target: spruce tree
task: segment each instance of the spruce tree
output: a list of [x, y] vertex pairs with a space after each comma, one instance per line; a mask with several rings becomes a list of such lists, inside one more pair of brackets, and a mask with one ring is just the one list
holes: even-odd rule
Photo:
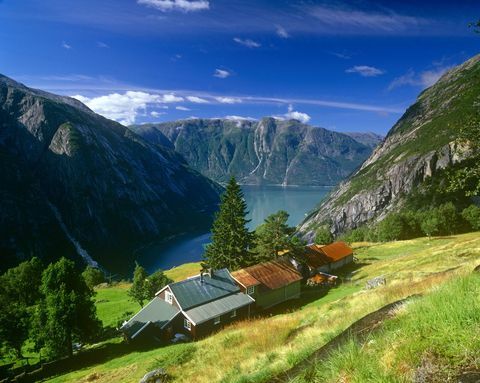
[[212, 227], [212, 242], [208, 244], [205, 251], [203, 267], [216, 269], [227, 268], [232, 271], [247, 266], [252, 263], [252, 254], [250, 250], [252, 245], [253, 236], [246, 226], [249, 221], [246, 217], [248, 213], [242, 190], [233, 176], [229, 182], [223, 195], [222, 195], [220, 207]]

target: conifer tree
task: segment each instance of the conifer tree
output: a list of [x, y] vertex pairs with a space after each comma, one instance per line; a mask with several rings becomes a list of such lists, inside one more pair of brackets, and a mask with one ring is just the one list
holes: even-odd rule
[[227, 267], [230, 270], [235, 270], [247, 266], [252, 263], [252, 256], [251, 249], [253, 237], [246, 226], [249, 221], [246, 217], [248, 213], [242, 190], [233, 176], [229, 182], [223, 195], [222, 195], [220, 207], [212, 227], [212, 242], [208, 244], [205, 251], [203, 267], [208, 268], [218, 269]]
[[128, 292], [128, 294], [133, 300], [137, 302], [143, 307], [143, 304], [146, 299], [145, 294], [147, 273], [145, 269], [137, 263], [136, 264], [134, 272], [133, 281], [132, 285]]

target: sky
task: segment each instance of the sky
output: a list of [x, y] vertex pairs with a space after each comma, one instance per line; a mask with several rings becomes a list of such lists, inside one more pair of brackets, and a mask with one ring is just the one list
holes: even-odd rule
[[341, 132], [364, 131], [386, 134], [423, 89], [431, 85], [448, 69], [479, 53], [480, 37], [467, 24], [480, 18], [480, 1], [404, 0], [373, 1], [365, 0], [338, 1], [134, 0], [0, 0], [0, 73], [33, 87], [77, 98], [98, 113], [127, 125], [149, 122], [159, 122], [198, 117], [206, 118], [257, 119], [267, 116], [289, 118]]

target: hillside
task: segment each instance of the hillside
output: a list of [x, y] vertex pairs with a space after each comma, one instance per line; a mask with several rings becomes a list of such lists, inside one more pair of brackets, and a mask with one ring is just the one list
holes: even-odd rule
[[[477, 298], [470, 294], [478, 290], [479, 277], [469, 276], [474, 268], [480, 264], [480, 232], [456, 236], [418, 239], [381, 244], [362, 243], [355, 246], [357, 263], [341, 275], [351, 280], [327, 292], [308, 288], [300, 301], [276, 309], [268, 315], [237, 323], [199, 342], [148, 349], [122, 349], [119, 339], [113, 339], [100, 345], [95, 361], [82, 366], [76, 365], [77, 370], [51, 379], [50, 382], [137, 382], [147, 371], [163, 366], [176, 382], [266, 382], [302, 362], [361, 318], [389, 304], [416, 294], [422, 294], [426, 297], [410, 300], [395, 312], [402, 313], [398, 320], [409, 318], [411, 324], [415, 317], [422, 307], [432, 308], [431, 303], [461, 292], [462, 299], [448, 307], [456, 307], [463, 302], [471, 302]], [[450, 366], [449, 373], [460, 373], [464, 365], [457, 363], [473, 353], [477, 337], [459, 351], [458, 347], [442, 348], [449, 342], [443, 342], [437, 348], [436, 337], [430, 337], [419, 343], [417, 350], [429, 350], [428, 345], [432, 344], [432, 350], [449, 352], [455, 362]], [[111, 317], [105, 305], [122, 307], [128, 311], [134, 308], [125, 304], [125, 295], [116, 287], [98, 290], [97, 303], [100, 317], [106, 323], [111, 323]], [[473, 311], [469, 309], [461, 316], [450, 315], [448, 323], [456, 330], [451, 335], [469, 337], [478, 332], [478, 324], [468, 319]], [[399, 354], [395, 362], [407, 381], [409, 374], [422, 366], [421, 354], [412, 360], [404, 359], [409, 364], [402, 364], [404, 354]], [[346, 370], [330, 368], [332, 381], [337, 381], [343, 376], [359, 376], [363, 364], [347, 365]], [[364, 289], [366, 281], [381, 274], [387, 279], [387, 285], [371, 290]], [[386, 331], [392, 328], [388, 321], [397, 319], [391, 315], [385, 319]], [[374, 328], [378, 328], [383, 319], [372, 328], [366, 331], [376, 337]], [[386, 341], [368, 349], [381, 350]], [[382, 360], [386, 362], [392, 361], [390, 351]], [[441, 295], [435, 299], [439, 286], [443, 286]], [[465, 325], [461, 318], [467, 318], [469, 326]], [[110, 289], [117, 289], [115, 294], [109, 294]], [[185, 276], [192, 271], [188, 265]], [[367, 363], [374, 364], [376, 359]]]
[[188, 164], [206, 176], [218, 182], [226, 182], [232, 174], [241, 183], [250, 184], [297, 185], [311, 185], [320, 186], [337, 184], [355, 170], [368, 156], [380, 140], [379, 136], [368, 134], [354, 134], [357, 138], [347, 135], [303, 124], [295, 120], [284, 121], [272, 118], [264, 118], [259, 121], [246, 120], [238, 121], [223, 119], [191, 119], [158, 124], [146, 124], [130, 128], [150, 142], [173, 148], [185, 158]]
[[427, 183], [433, 179], [440, 185], [445, 177], [443, 170], [459, 163], [469, 157], [469, 150], [456, 142], [460, 130], [479, 115], [480, 79], [480, 56], [476, 56], [463, 64], [450, 70], [441, 77], [436, 84], [422, 92], [415, 103], [410, 107], [390, 131], [384, 141], [363, 164], [359, 170], [343, 183], [301, 224], [300, 231], [309, 239], [318, 225], [329, 224], [334, 233], [341, 233], [370, 221], [379, 221], [390, 212], [401, 207], [413, 191], [421, 191]]
[[220, 187], [187, 166], [184, 160], [172, 150], [151, 144], [116, 122], [101, 117], [76, 100], [28, 88], [6, 77], [0, 76], [0, 193], [2, 204], [0, 211], [0, 239], [1, 269], [7, 268], [34, 254], [50, 261], [61, 256], [68, 256], [91, 263], [97, 262], [111, 271], [124, 272], [132, 267], [132, 251], [145, 243], [195, 228], [208, 226], [219, 201]]

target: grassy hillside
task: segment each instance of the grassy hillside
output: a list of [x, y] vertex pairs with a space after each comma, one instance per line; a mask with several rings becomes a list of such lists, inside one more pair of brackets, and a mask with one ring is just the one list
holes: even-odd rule
[[480, 273], [456, 278], [430, 294], [398, 308], [395, 317], [386, 321], [381, 329], [363, 340], [353, 336], [327, 359], [304, 370], [302, 374], [291, 380], [292, 383], [323, 382], [337, 382], [340, 377], [342, 381], [355, 382], [403, 382], [407, 381], [444, 382], [452, 381], [475, 382], [480, 381]]
[[[131, 350], [102, 358], [97, 365], [92, 365], [71, 373], [53, 378], [51, 382], [137, 382], [147, 371], [163, 366], [177, 382], [262, 382], [300, 362], [359, 319], [391, 302], [419, 293], [428, 295], [446, 282], [459, 280], [470, 273], [476, 265], [480, 264], [480, 232], [449, 237], [427, 238], [383, 244], [356, 244], [357, 263], [342, 275], [351, 279], [326, 294], [314, 289], [308, 290], [300, 301], [278, 308], [268, 316], [255, 318], [235, 324], [204, 340], [194, 343], [182, 345], [174, 345], [148, 350]], [[364, 290], [365, 281], [380, 275], [386, 277], [388, 285], [372, 290]], [[111, 293], [106, 289], [100, 294], [110, 294], [111, 306], [124, 304], [120, 286], [115, 286], [116, 291]], [[99, 312], [105, 324], [107, 320], [105, 316], [107, 302], [98, 302]], [[118, 339], [111, 339], [112, 346], [121, 347]], [[431, 332], [422, 342], [428, 345]], [[465, 331], [471, 331], [471, 327], [465, 326]], [[431, 336], [432, 345], [436, 338]], [[459, 350], [452, 348], [454, 354]], [[332, 376], [336, 376], [333, 369]]]

